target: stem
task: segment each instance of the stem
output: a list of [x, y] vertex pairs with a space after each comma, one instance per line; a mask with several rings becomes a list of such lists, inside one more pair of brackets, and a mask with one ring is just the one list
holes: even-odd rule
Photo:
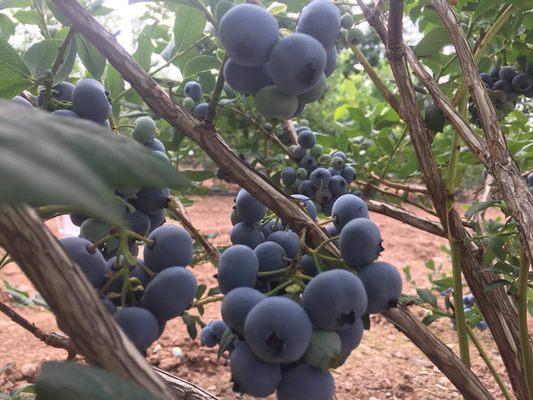
[[206, 304], [222, 301], [224, 297], [223, 295], [218, 295], [220, 296], [214, 296], [205, 298], [197, 301], [192, 304], [192, 307], [196, 307], [205, 305]]
[[340, 235], [336, 235], [338, 236], [333, 236], [322, 242], [313, 250], [310, 250], [314, 252], [319, 252], [319, 251], [322, 247], [328, 243], [332, 242], [338, 239], [339, 239]]
[[[166, 62], [164, 64], [157, 68], [153, 71], [148, 74], [153, 75], [154, 75], [170, 65], [180, 57], [187, 52], [202, 42], [207, 37], [203, 36], [190, 46], [183, 50], [177, 53], [173, 56]], [[121, 96], [124, 94], [120, 94], [122, 95], [117, 96], [117, 98], [123, 97]], [[126, 89], [124, 93], [127, 91]]]
[[228, 58], [227, 54], [225, 54], [223, 60], [221, 67], [219, 71], [216, 83], [213, 94], [208, 106], [207, 121], [212, 122], [216, 114], [218, 102], [224, 86], [225, 81], [223, 71]]
[[407, 135], [408, 131], [407, 127], [405, 127], [401, 135], [396, 142], [392, 151], [389, 157], [388, 158], [386, 163], [380, 175], [384, 177], [388, 171], [388, 169], [394, 157], [397, 153], [401, 144]]
[[[461, 264], [461, 248], [460, 244], [456, 239], [452, 230], [452, 224], [449, 219], [449, 215], [454, 209], [454, 195], [456, 188], [456, 184], [459, 161], [461, 138], [459, 134], [454, 131], [452, 141], [452, 146], [448, 164], [446, 187], [447, 194], [446, 205], [446, 211], [448, 240], [450, 244], [452, 263], [454, 301], [454, 305], [459, 347], [461, 359], [467, 367], [470, 367], [470, 361], [468, 340], [467, 325], [462, 300], [463, 294]], [[460, 112], [464, 115], [466, 103], [464, 98], [460, 103]]]
[[52, 74], [55, 76], [59, 68], [64, 61], [64, 57], [65, 53], [71, 42], [75, 34], [75, 30], [71, 28], [69, 28], [68, 32], [58, 50], [58, 53], [54, 61], [54, 63], [52, 67]]
[[291, 280], [286, 281], [270, 291], [271, 292], [266, 293], [266, 296], [270, 297], [276, 294], [283, 289], [295, 283], [295, 280], [293, 279], [289, 279]]
[[126, 229], [124, 231], [126, 235], [131, 237], [137, 240], [141, 241], [150, 246], [154, 245], [154, 241], [155, 242], [153, 239], [149, 239], [130, 230]]
[[528, 324], [527, 320], [528, 316], [527, 303], [528, 279], [529, 267], [529, 263], [526, 252], [521, 247], [520, 262], [519, 284], [518, 295], [518, 305], [519, 327], [521, 347], [525, 373], [526, 383], [530, 400], [533, 399], [533, 356], [532, 354], [528, 331]]
[[212, 25], [216, 27], [217, 25], [215, 18], [209, 10], [201, 0], [189, 0], [192, 5], [198, 7], [205, 14], [206, 18]]
[[38, 5], [36, 0], [32, 0], [33, 8], [35, 8], [37, 12], [39, 19], [39, 21], [38, 25], [42, 35], [47, 39], [51, 39], [51, 35], [48, 29], [48, 25], [47, 24], [45, 15], [41, 7]]
[[480, 356], [484, 361], [488, 368], [495, 379], [503, 395], [506, 400], [512, 400], [511, 396], [508, 391], [500, 375], [497, 371], [492, 362], [471, 328], [467, 324], [467, 332], [472, 342], [478, 351]]
[[288, 267], [284, 268], [272, 271], [263, 272], [259, 272], [258, 275], [261, 278], [275, 277], [276, 276], [282, 274], [291, 270], [291, 267]]

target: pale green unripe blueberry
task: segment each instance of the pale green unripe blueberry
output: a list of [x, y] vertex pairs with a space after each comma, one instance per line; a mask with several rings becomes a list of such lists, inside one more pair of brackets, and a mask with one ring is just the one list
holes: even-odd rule
[[346, 13], [342, 16], [341, 21], [341, 26], [346, 29], [349, 29], [353, 27], [354, 21], [353, 17], [350, 13]]
[[155, 122], [152, 118], [147, 116], [143, 116], [135, 120], [134, 124], [134, 128], [132, 133], [132, 137], [138, 142], [142, 144], [145, 144], [152, 141], [156, 136], [157, 127]]
[[341, 353], [341, 341], [339, 335], [333, 331], [323, 331], [319, 330], [314, 332], [305, 354], [305, 361], [312, 366], [321, 369], [326, 370], [336, 365]]

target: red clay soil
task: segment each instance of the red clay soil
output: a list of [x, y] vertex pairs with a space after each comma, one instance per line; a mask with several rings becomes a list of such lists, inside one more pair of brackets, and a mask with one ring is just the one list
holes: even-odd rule
[[[436, 400], [460, 398], [458, 392], [440, 371], [411, 343], [391, 325], [378, 315], [372, 318], [372, 329], [366, 332], [361, 344], [352, 354], [344, 366], [333, 372], [336, 383], [336, 399], [341, 400], [366, 399], [413, 399]], [[232, 391], [228, 363], [226, 357], [217, 361], [216, 350], [202, 347], [199, 341], [188, 338], [184, 325], [179, 318], [168, 323], [164, 335], [148, 350], [148, 361], [176, 375], [202, 386], [222, 399], [249, 398], [236, 396]], [[442, 263], [444, 271], [451, 272], [449, 259], [439, 248], [445, 244], [444, 239], [428, 234], [384, 216], [374, 214], [370, 217], [379, 225], [384, 239], [385, 251], [380, 259], [393, 263], [401, 270], [407, 264], [410, 268], [412, 277], [420, 287], [427, 287], [428, 277], [425, 262], [432, 258], [437, 266]], [[50, 348], [1, 314], [0, 319], [0, 370], [5, 364], [13, 363], [11, 368], [0, 374], [0, 390], [9, 391], [34, 380], [41, 363], [48, 360], [66, 359], [66, 351]], [[215, 245], [228, 245], [231, 225], [229, 215], [234, 200], [228, 196], [207, 196], [197, 199], [192, 207], [188, 208], [188, 213], [195, 226], [204, 234], [213, 233], [219, 234], [213, 241]], [[52, 314], [42, 307], [17, 307], [5, 293], [0, 292], [0, 298], [7, 302], [28, 319], [44, 330], [54, 331], [58, 329]], [[33, 287], [16, 265], [12, 264], [0, 271], [0, 278], [19, 288], [35, 293]], [[497, 386], [489, 371], [474, 349], [471, 349], [473, 368], [497, 399], [502, 398]], [[447, 345], [457, 352], [458, 348], [455, 332], [450, 328], [448, 321], [439, 320], [430, 327]], [[488, 331], [478, 332], [479, 338], [499, 371], [503, 374], [503, 366]], [[215, 285], [214, 268], [211, 263], [195, 266], [194, 271], [199, 281], [211, 287]], [[206, 307], [205, 322], [219, 317], [219, 306], [217, 302]], [[423, 319], [424, 310], [412, 308], [414, 312]], [[414, 288], [404, 284], [404, 292], [413, 293]], [[182, 351], [182, 357], [173, 356], [172, 349]], [[57, 225], [53, 220], [48, 226], [56, 232]], [[421, 213], [416, 208], [412, 212]]]

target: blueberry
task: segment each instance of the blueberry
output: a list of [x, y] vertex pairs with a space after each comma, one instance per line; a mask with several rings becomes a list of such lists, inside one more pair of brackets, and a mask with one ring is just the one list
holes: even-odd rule
[[169, 192], [168, 188], [143, 188], [137, 193], [136, 197], [133, 201], [135, 208], [147, 214], [154, 214], [161, 210], [166, 208], [168, 204], [169, 200]]
[[499, 74], [499, 79], [502, 80], [506, 81], [510, 84], [515, 76], [516, 76], [517, 72], [512, 66], [504, 66], [500, 69]]
[[[346, 180], [340, 175], [333, 175], [330, 180], [328, 186], [328, 187], [333, 195], [334, 196], [339, 196], [343, 195], [347, 193], [347, 185], [348, 187]], [[330, 171], [331, 174], [331, 168], [329, 171]]]
[[348, 184], [352, 183], [355, 179], [356, 174], [354, 168], [348, 165], [345, 165], [341, 172], [341, 176], [345, 179]]
[[246, 95], [254, 95], [263, 87], [272, 85], [272, 81], [269, 76], [265, 65], [253, 66], [243, 66], [230, 59], [226, 63], [224, 67], [224, 76], [227, 83], [235, 90]]
[[481, 73], [480, 76], [484, 83], [487, 88], [492, 89], [493, 85], [493, 83], [492, 79], [490, 75], [486, 73]]
[[208, 103], [198, 103], [194, 108], [192, 112], [195, 117], [199, 119], [206, 119], [207, 117], [209, 105]]
[[533, 86], [533, 75], [528, 74], [524, 73], [519, 73], [513, 78], [512, 83], [512, 87], [516, 92], [523, 93], [529, 91]]
[[302, 270], [302, 272], [306, 275], [313, 277], [318, 274], [318, 269], [316, 265], [312, 256], [310, 255], [306, 254], [301, 257], [300, 262], [300, 266]]
[[252, 224], [260, 221], [264, 216], [266, 211], [266, 207], [262, 204], [249, 193], [245, 189], [241, 189], [238, 194], [235, 201], [236, 207], [237, 212], [241, 221]]
[[355, 323], [357, 318], [361, 317], [364, 314], [367, 307], [367, 296], [362, 282], [354, 273], [344, 270], [338, 269], [334, 269], [323, 272], [319, 274], [311, 280], [304, 290], [302, 298], [303, 306], [310, 317], [315, 327], [326, 330], [347, 328]]
[[322, 188], [317, 190], [314, 197], [317, 203], [321, 205], [325, 205], [329, 203], [332, 200], [333, 196], [330, 190], [326, 188]]
[[226, 324], [242, 337], [244, 334], [244, 325], [246, 317], [253, 307], [263, 300], [267, 298], [265, 295], [257, 290], [250, 287], [237, 287], [228, 292], [224, 297], [221, 308], [221, 312], [222, 318]]
[[307, 349], [304, 357], [306, 362], [313, 367], [327, 370], [332, 367], [335, 367], [341, 354], [341, 341], [339, 336], [335, 331], [315, 330], [312, 336], [311, 341]]
[[325, 74], [322, 75], [316, 84], [309, 90], [302, 94], [298, 95], [298, 101], [303, 104], [309, 104], [314, 102], [322, 98], [326, 92], [328, 87]]
[[173, 225], [165, 225], [155, 229], [151, 234], [147, 237], [155, 242], [151, 245], [145, 245], [144, 250], [144, 259], [147, 266], [156, 273], [170, 267], [184, 267], [192, 262], [193, 250], [192, 238], [188, 232], [181, 227]]
[[30, 101], [29, 101], [21, 96], [16, 96], [11, 99], [11, 102], [20, 106], [29, 108], [33, 108], [33, 106]]
[[[129, 278], [137, 278], [140, 282], [140, 283], [144, 288], [149, 283], [150, 277], [146, 273], [140, 265], [143, 264], [143, 260], [137, 259], [137, 264], [129, 266]], [[106, 269], [107, 275], [113, 278], [116, 273], [121, 270], [124, 265], [124, 259], [123, 255], [118, 258], [115, 256], [106, 261]], [[112, 292], [117, 293], [121, 293], [124, 285], [124, 281], [123, 276], [115, 278], [113, 282], [108, 286], [106, 293]]]
[[314, 0], [304, 7], [298, 20], [297, 31], [311, 36], [318, 40], [326, 50], [331, 49], [334, 45], [339, 33], [341, 26], [341, 18], [339, 10], [333, 2], [325, 0]]
[[297, 360], [304, 355], [312, 335], [312, 324], [304, 309], [293, 301], [282, 297], [272, 297], [262, 301], [252, 308], [245, 320], [245, 336], [246, 340], [257, 357], [269, 363], [289, 363]]
[[287, 167], [283, 170], [282, 175], [282, 180], [285, 185], [290, 185], [296, 181], [297, 175], [296, 170], [292, 167]]
[[88, 119], [100, 123], [107, 119], [111, 110], [111, 106], [107, 98], [105, 91], [105, 89], [101, 83], [93, 79], [87, 78], [79, 81], [76, 85], [72, 93], [72, 107], [75, 112], [84, 119]]
[[69, 216], [71, 221], [74, 225], [79, 227], [85, 220], [89, 218], [88, 216], [80, 213], [70, 213]]
[[310, 155], [306, 155], [301, 159], [299, 163], [300, 167], [304, 168], [308, 171], [312, 171], [317, 168], [317, 163], [318, 165], [316, 158]]
[[307, 130], [300, 132], [297, 139], [298, 143], [302, 148], [309, 149], [313, 147], [316, 143], [316, 139], [315, 135], [312, 131], [308, 130]]
[[325, 50], [317, 40], [310, 36], [299, 33], [295, 33], [281, 39], [275, 46], [270, 56], [267, 66], [268, 72], [274, 83], [280, 91], [289, 95], [300, 95], [312, 89], [318, 82], [322, 78], [326, 64], [327, 58]]
[[463, 297], [463, 303], [465, 307], [470, 307], [470, 308], [474, 305], [475, 301], [475, 299], [473, 295], [472, 294], [468, 294], [464, 296]]
[[283, 225], [281, 221], [275, 218], [270, 220], [264, 224], [262, 224], [260, 229], [263, 234], [265, 238], [267, 238], [272, 234], [276, 232], [280, 231], [284, 229]]
[[511, 85], [508, 81], [504, 80], [499, 80], [495, 82], [493, 86], [493, 90], [500, 90], [507, 93], [511, 91]]
[[253, 287], [257, 280], [257, 276], [259, 269], [259, 261], [253, 250], [246, 246], [242, 245], [234, 245], [225, 250], [222, 254], [219, 260], [217, 278], [221, 292], [225, 294], [236, 288], [243, 287]]
[[[307, 151], [304, 147], [293, 145], [295, 146], [291, 146], [291, 154], [294, 159], [298, 161], [302, 159], [307, 155]], [[301, 172], [298, 172], [298, 177], [301, 179], [305, 179], [307, 176], [307, 170], [305, 176], [301, 177]]]
[[197, 284], [196, 279], [193, 273], [185, 268], [176, 266], [167, 268], [156, 275], [146, 287], [143, 299], [143, 305], [155, 315], [160, 320], [166, 321], [183, 314], [191, 305], [196, 293]]
[[249, 224], [245, 222], [240, 222], [233, 227], [230, 233], [230, 238], [233, 245], [241, 244], [249, 247], [254, 250], [259, 244], [264, 242], [265, 238], [262, 232], [253, 224]]
[[141, 211], [136, 210], [132, 212], [124, 214], [124, 219], [126, 223], [127, 228], [136, 233], [142, 236], [146, 236], [149, 232], [151, 227], [151, 221], [149, 216]]
[[312, 185], [317, 189], [323, 188], [327, 188], [330, 180], [331, 176], [330, 172], [326, 169], [322, 167], [319, 167], [312, 172], [310, 176], [310, 180]]
[[277, 400], [332, 400], [334, 395], [334, 381], [330, 372], [315, 368], [307, 364], [301, 364], [283, 373], [281, 382], [278, 387], [277, 396]]
[[327, 58], [326, 65], [324, 70], [324, 74], [328, 77], [333, 73], [336, 67], [337, 63], [337, 50], [335, 46], [334, 46], [329, 50], [327, 52]]
[[383, 250], [381, 235], [378, 227], [371, 220], [364, 218], [357, 218], [347, 223], [343, 228], [340, 234], [339, 243], [339, 247], [341, 254], [346, 262], [353, 268], [361, 267], [371, 263], [377, 259]]
[[316, 207], [312, 201], [306, 196], [298, 194], [297, 194], [290, 196], [293, 198], [304, 205], [307, 212], [311, 219], [316, 221], [317, 215], [318, 215]]
[[93, 244], [88, 240], [82, 238], [70, 237], [60, 240], [60, 243], [66, 253], [78, 266], [92, 285], [97, 288], [102, 286], [105, 281], [106, 265], [105, 259], [98, 249], [93, 249]]
[[336, 331], [340, 338], [341, 342], [341, 355], [340, 364], [342, 365], [350, 354], [360, 343], [362, 339], [364, 331], [364, 326], [363, 322], [361, 318], [357, 318], [356, 322], [348, 328]]
[[220, 21], [218, 28], [220, 39], [224, 46], [230, 58], [241, 65], [250, 66], [258, 66], [265, 63], [268, 59], [274, 46], [278, 40], [279, 35], [278, 31], [279, 27], [275, 18], [266, 10], [260, 6], [249, 4], [241, 4], [231, 8], [230, 10], [226, 12]]
[[332, 223], [329, 224], [325, 226], [326, 230], [329, 236], [332, 237], [337, 236], [339, 233], [339, 231], [336, 226]]
[[365, 287], [368, 299], [368, 307], [366, 311], [367, 314], [373, 314], [383, 312], [390, 308], [396, 307], [399, 298], [402, 290], [402, 279], [400, 273], [391, 265], [384, 262], [375, 262], [359, 269], [358, 275]]
[[300, 239], [298, 235], [292, 231], [278, 231], [271, 234], [268, 238], [269, 241], [274, 242], [278, 244], [283, 248], [285, 252], [287, 257], [292, 259], [296, 257], [298, 251]]
[[302, 181], [298, 187], [298, 192], [301, 194], [306, 196], [310, 198], [314, 197], [315, 193], [315, 189], [312, 184], [310, 180], [304, 180], [306, 181]]
[[201, 99], [203, 92], [203, 90], [201, 84], [195, 81], [190, 81], [185, 84], [184, 88], [184, 92], [186, 96], [192, 99], [197, 102]]
[[256, 397], [266, 397], [274, 393], [281, 379], [281, 370], [279, 365], [265, 362], [256, 357], [246, 342], [238, 341], [233, 351], [230, 356], [231, 379], [233, 383], [233, 391], [238, 393], [250, 395]]
[[287, 256], [282, 246], [275, 242], [269, 241], [265, 241], [257, 246], [254, 251], [259, 261], [259, 272], [265, 272], [278, 270], [286, 267], [287, 263], [285, 259]]
[[144, 146], [154, 151], [156, 151], [164, 153], [166, 152], [166, 150], [162, 142], [156, 138], [154, 138], [154, 139], [146, 143], [144, 143]]
[[159, 335], [160, 326], [156, 318], [152, 313], [145, 309], [137, 307], [126, 307], [116, 312], [113, 316], [116, 322], [141, 353], [144, 354], [151, 344], [156, 341]]
[[215, 347], [218, 343], [218, 342], [217, 338], [213, 332], [212, 328], [208, 325], [204, 326], [206, 327], [203, 327], [200, 333], [200, 337], [201, 343], [205, 346], [209, 348], [211, 348]]
[[[65, 81], [57, 84], [52, 87], [52, 97], [62, 102], [69, 102], [72, 100], [72, 96], [75, 86], [69, 82]], [[42, 107], [44, 105], [44, 101], [46, 92], [43, 88], [39, 93], [37, 100], [38, 107]]]
[[338, 198], [333, 205], [331, 216], [333, 217], [334, 223], [338, 230], [341, 231], [344, 226], [353, 219], [360, 218], [369, 218], [368, 208], [365, 202], [355, 195], [349, 194], [345, 194]]
[[151, 233], [152, 232], [157, 228], [163, 225], [166, 221], [166, 210], [164, 209], [160, 209], [162, 210], [159, 210], [154, 213], [148, 214], [148, 216], [150, 220], [150, 228], [149, 232]]

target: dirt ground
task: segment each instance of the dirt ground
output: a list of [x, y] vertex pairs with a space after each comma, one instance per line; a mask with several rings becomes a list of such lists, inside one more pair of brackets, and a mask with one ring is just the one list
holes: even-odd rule
[[[361, 344], [352, 354], [344, 366], [334, 372], [336, 384], [336, 396], [338, 400], [367, 399], [420, 399], [429, 400], [455, 399], [460, 397], [453, 386], [407, 338], [378, 315], [372, 318], [372, 329], [366, 332]], [[223, 358], [217, 361], [216, 350], [202, 347], [198, 339], [194, 340], [189, 339], [182, 320], [176, 319], [168, 323], [164, 335], [148, 350], [148, 361], [176, 375], [202, 386], [222, 399], [251, 398], [246, 396], [240, 397], [232, 393], [227, 359]], [[408, 264], [414, 280], [422, 287], [428, 282], [425, 260], [434, 259], [436, 265], [442, 264], [445, 271], [451, 270], [448, 258], [440, 249], [446, 240], [423, 232], [381, 215], [373, 214], [371, 217], [381, 229], [385, 250], [381, 259], [392, 263], [401, 269]], [[0, 369], [10, 363], [14, 364], [0, 375], [0, 390], [9, 391], [34, 380], [40, 365], [43, 361], [64, 359], [67, 352], [48, 347], [1, 314], [0, 319]], [[228, 245], [231, 225], [229, 215], [234, 200], [229, 196], [207, 196], [197, 199], [187, 211], [195, 226], [204, 234], [213, 233], [219, 234], [213, 241], [215, 245]], [[17, 307], [5, 294], [0, 292], [0, 300], [6, 301], [25, 317], [46, 331], [57, 331], [54, 315], [42, 307]], [[475, 350], [471, 349], [473, 369], [498, 400], [502, 397], [494, 380]], [[0, 271], [0, 278], [19, 288], [34, 293], [34, 289], [16, 265], [12, 264]], [[458, 349], [455, 333], [450, 327], [448, 321], [440, 320], [431, 326], [432, 331], [457, 353]], [[503, 366], [488, 331], [476, 332], [499, 371], [503, 373]], [[215, 285], [214, 268], [209, 264], [195, 266], [194, 271], [199, 281], [211, 287]], [[219, 304], [209, 304], [206, 308], [206, 321], [219, 317]], [[57, 221], [51, 221], [48, 226], [57, 233]], [[404, 292], [411, 293], [415, 290], [405, 283]], [[425, 311], [412, 309], [421, 319]], [[182, 356], [173, 356], [181, 351]]]

